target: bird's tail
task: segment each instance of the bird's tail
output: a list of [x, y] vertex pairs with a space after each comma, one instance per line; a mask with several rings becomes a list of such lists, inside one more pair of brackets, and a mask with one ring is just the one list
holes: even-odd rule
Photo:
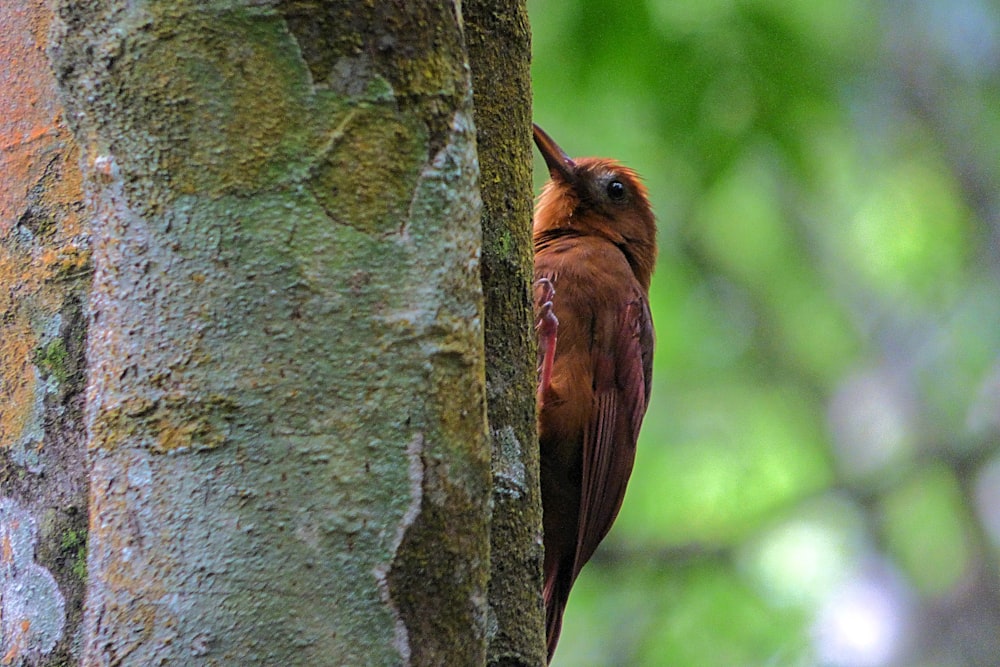
[[556, 648], [561, 630], [563, 615], [572, 584], [572, 567], [552, 573], [547, 573], [543, 594], [545, 604], [546, 618], [547, 663], [551, 661]]

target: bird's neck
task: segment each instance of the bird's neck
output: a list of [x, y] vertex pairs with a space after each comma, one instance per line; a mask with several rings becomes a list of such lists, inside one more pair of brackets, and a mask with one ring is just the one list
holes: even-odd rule
[[625, 257], [631, 267], [632, 271], [643, 290], [648, 292], [655, 263], [656, 253], [655, 246], [650, 247], [634, 242], [615, 244]]
[[540, 230], [535, 230], [533, 234], [533, 243], [535, 252], [537, 253], [550, 247], [563, 239], [572, 238], [577, 238], [583, 236], [577, 229], [567, 226], [563, 227], [550, 227]]

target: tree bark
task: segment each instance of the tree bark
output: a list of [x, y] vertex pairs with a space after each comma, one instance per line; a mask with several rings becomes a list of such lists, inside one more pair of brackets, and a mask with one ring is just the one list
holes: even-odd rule
[[94, 280], [89, 309], [87, 420], [91, 466], [89, 581], [84, 624], [85, 664], [476, 664], [484, 662], [488, 563], [489, 455], [485, 416], [477, 170], [469, 83], [459, 18], [448, 3], [318, 3], [170, 2], [61, 3], [54, 62], [66, 105], [83, 148], [89, 204], [93, 211]]
[[462, 4], [472, 73], [479, 159], [482, 171], [483, 227], [482, 280], [486, 296], [485, 333], [488, 409], [493, 451], [493, 513], [491, 525], [492, 558], [489, 591], [491, 618], [489, 665], [532, 666], [546, 663], [543, 626], [541, 513], [535, 397], [536, 377], [536, 345], [532, 330], [533, 318], [528, 288], [533, 276], [531, 148], [530, 31], [525, 3], [496, 0], [467, 0]]
[[78, 636], [86, 578], [87, 478], [84, 462], [83, 404], [86, 290], [90, 279], [90, 256], [77, 147], [65, 123], [44, 49], [53, 13], [42, 0], [0, 3], [0, 58], [3, 62], [3, 83], [0, 89], [0, 348], [0, 663], [7, 665], [36, 664], [72, 664], [76, 657], [74, 642]]

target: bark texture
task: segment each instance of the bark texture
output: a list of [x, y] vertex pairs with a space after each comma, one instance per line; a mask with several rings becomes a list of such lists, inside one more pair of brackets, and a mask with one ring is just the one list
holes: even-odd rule
[[536, 350], [529, 288], [533, 272], [532, 232], [530, 40], [526, 3], [495, 0], [466, 0], [463, 4], [469, 57], [472, 69], [479, 160], [482, 168], [483, 228], [482, 281], [487, 296], [485, 339], [487, 362], [488, 409], [493, 449], [493, 514], [491, 528], [492, 557], [489, 593], [491, 618], [488, 664], [516, 666], [542, 665], [545, 661], [541, 583], [542, 548], [535, 396], [536, 378]]
[[94, 282], [89, 307], [87, 422], [91, 463], [89, 561], [83, 656], [85, 664], [384, 665], [479, 664], [485, 661], [490, 457], [485, 418], [478, 180], [471, 98], [460, 17], [451, 3], [283, 2], [109, 2], [61, 2], [53, 63], [83, 154], [93, 239]]
[[43, 1], [20, 0], [0, 3], [0, 109], [0, 664], [73, 664], [86, 578], [87, 479], [83, 453], [83, 404], [86, 288], [90, 278], [90, 255], [82, 206], [82, 181], [77, 165], [80, 154], [65, 122], [45, 53], [52, 13]]

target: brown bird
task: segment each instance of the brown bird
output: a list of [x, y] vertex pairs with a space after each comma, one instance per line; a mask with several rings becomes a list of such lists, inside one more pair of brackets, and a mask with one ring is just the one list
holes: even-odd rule
[[608, 532], [619, 511], [633, 465], [637, 436], [649, 401], [654, 335], [647, 294], [657, 254], [655, 222], [645, 188], [635, 172], [611, 160], [594, 158], [572, 159], [536, 124], [533, 136], [551, 175], [536, 205], [533, 228], [536, 317], [540, 351], [539, 414], [544, 540], [544, 597], [549, 661], [555, 649], [569, 592], [578, 574]]

